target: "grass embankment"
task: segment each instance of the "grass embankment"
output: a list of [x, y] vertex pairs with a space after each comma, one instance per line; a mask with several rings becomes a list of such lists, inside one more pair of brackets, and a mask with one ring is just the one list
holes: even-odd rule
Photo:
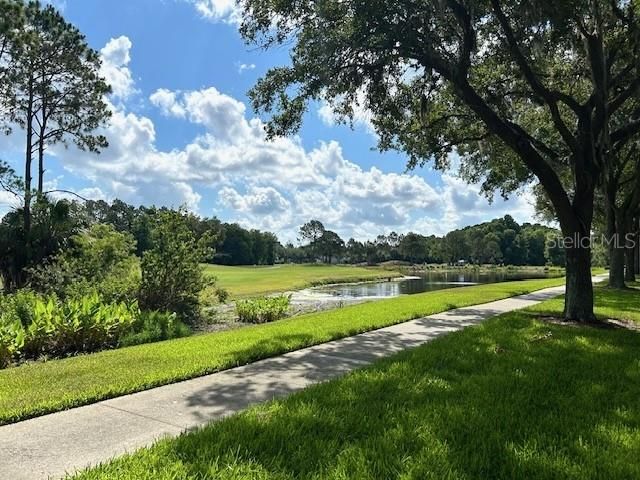
[[[154, 446], [74, 477], [78, 480], [281, 479], [372, 479], [393, 478], [416, 479], [623, 479], [640, 478], [640, 334], [626, 330], [560, 325], [539, 321], [540, 316], [561, 316], [562, 300], [553, 300], [528, 310], [506, 314], [474, 327], [440, 338], [424, 346], [389, 358], [338, 380], [312, 387], [281, 401], [267, 403], [173, 440], [163, 440]], [[640, 292], [619, 292], [597, 289], [598, 315], [640, 322]]]
[[487, 302], [562, 284], [563, 279], [542, 279], [465, 287], [395, 298], [290, 318], [269, 324], [259, 325], [236, 330], [190, 337], [59, 360], [29, 364], [0, 371], [0, 423], [8, 423], [35, 416], [187, 379], [298, 349], [454, 308]]
[[299, 289], [320, 284], [351, 282], [393, 278], [401, 276], [400, 272], [376, 267], [367, 268], [344, 265], [282, 265], [253, 267], [237, 266], [205, 265], [205, 274], [217, 277], [218, 285], [230, 292], [232, 297], [246, 297]]

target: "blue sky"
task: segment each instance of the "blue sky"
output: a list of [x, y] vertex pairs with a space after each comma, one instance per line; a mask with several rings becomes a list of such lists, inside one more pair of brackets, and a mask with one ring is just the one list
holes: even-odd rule
[[[492, 206], [478, 194], [478, 186], [467, 185], [451, 173], [441, 174], [428, 168], [405, 173], [406, 158], [400, 154], [375, 152], [376, 139], [364, 111], [360, 112], [354, 129], [335, 124], [327, 105], [312, 105], [299, 136], [267, 143], [262, 132], [262, 121], [252, 112], [245, 93], [269, 67], [289, 62], [286, 48], [264, 53], [244, 44], [237, 31], [237, 14], [232, 0], [51, 0], [86, 35], [90, 45], [103, 54], [103, 74], [112, 85], [114, 93], [109, 99], [114, 115], [105, 131], [111, 146], [99, 156], [54, 147], [48, 157], [47, 183], [52, 187], [70, 189], [92, 198], [120, 198], [134, 204], [185, 206], [200, 214], [276, 232], [284, 240], [294, 240], [300, 224], [316, 217], [344, 237], [369, 238], [381, 233], [414, 231], [425, 234], [442, 234], [454, 228], [509, 214], [520, 221], [531, 221], [533, 212], [527, 192], [506, 202], [498, 198]], [[12, 137], [0, 139], [1, 157], [17, 162], [23, 140], [18, 131]]]

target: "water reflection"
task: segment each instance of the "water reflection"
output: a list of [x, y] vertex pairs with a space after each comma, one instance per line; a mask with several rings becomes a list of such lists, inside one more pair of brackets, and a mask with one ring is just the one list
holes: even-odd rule
[[323, 286], [310, 289], [307, 291], [321, 297], [346, 298], [380, 298], [419, 293], [455, 287], [537, 278], [546, 278], [550, 276], [542, 272], [525, 272], [511, 271], [489, 272], [461, 271], [439, 271], [437, 272], [425, 272], [418, 275], [396, 280], [370, 283], [354, 284], [347, 284]]

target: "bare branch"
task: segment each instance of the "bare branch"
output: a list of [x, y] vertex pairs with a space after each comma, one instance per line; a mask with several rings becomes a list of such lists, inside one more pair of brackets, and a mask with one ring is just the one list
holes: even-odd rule
[[72, 195], [84, 201], [90, 201], [87, 198], [80, 195], [75, 192], [67, 190], [61, 189], [53, 189], [55, 190], [51, 190], [44, 192], [44, 196], [53, 193], [64, 193]]

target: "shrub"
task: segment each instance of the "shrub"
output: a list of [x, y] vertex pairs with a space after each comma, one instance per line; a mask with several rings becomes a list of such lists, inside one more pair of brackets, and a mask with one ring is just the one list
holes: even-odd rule
[[240, 321], [252, 323], [265, 323], [270, 322], [284, 318], [287, 314], [290, 304], [290, 295], [280, 295], [282, 296], [265, 297], [247, 300], [240, 300], [236, 302], [236, 310]]
[[202, 307], [212, 307], [219, 304], [226, 304], [230, 295], [228, 291], [222, 287], [216, 285], [216, 278], [209, 277], [204, 281], [206, 282], [205, 286], [200, 293], [200, 303]]
[[54, 255], [64, 248], [72, 235], [76, 233], [80, 225], [80, 219], [76, 212], [74, 204], [65, 200], [51, 201], [42, 196], [32, 203], [31, 228], [28, 237], [24, 231], [23, 214], [22, 209], [15, 209], [6, 214], [0, 221], [0, 273], [4, 291], [15, 291], [25, 286], [29, 278], [29, 269], [40, 264], [46, 259]]
[[175, 313], [158, 312], [155, 311], [151, 312], [142, 312], [133, 324], [128, 332], [119, 339], [118, 346], [122, 347], [154, 342], [187, 336], [191, 333], [190, 328], [179, 320]]
[[71, 238], [71, 246], [47, 262], [31, 270], [31, 287], [40, 293], [54, 294], [63, 299], [70, 297], [78, 298], [97, 293], [106, 303], [136, 300], [140, 283], [140, 271], [139, 262], [134, 254], [136, 242], [130, 234], [117, 232], [111, 225], [95, 224], [86, 231]]
[[200, 261], [204, 258], [204, 254], [188, 225], [186, 217], [182, 212], [170, 211], [161, 211], [154, 219], [155, 223], [152, 233], [152, 248], [144, 253], [141, 264], [142, 278], [139, 298], [141, 306], [146, 310], [167, 311], [176, 313], [188, 323], [195, 323], [200, 317], [200, 293], [206, 284]]

